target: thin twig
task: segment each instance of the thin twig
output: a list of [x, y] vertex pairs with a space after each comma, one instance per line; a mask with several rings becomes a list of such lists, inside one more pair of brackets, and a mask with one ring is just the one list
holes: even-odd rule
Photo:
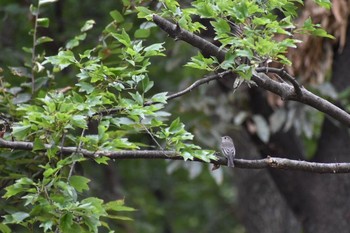
[[[225, 71], [223, 72], [206, 76], [205, 77], [198, 80], [193, 83], [188, 87], [183, 90], [177, 92], [167, 96], [166, 99], [168, 101], [176, 98], [186, 94], [186, 93], [190, 92], [197, 87], [203, 84], [208, 83], [213, 80], [216, 80], [223, 77], [228, 74], [232, 73], [232, 71]], [[114, 108], [116, 109], [109, 109], [99, 112], [98, 115], [109, 115], [114, 114], [121, 111], [123, 109], [119, 108]], [[146, 101], [143, 106], [149, 106], [157, 103], [159, 102], [150, 101]]]
[[35, 71], [34, 71], [36, 59], [37, 34], [38, 22], [39, 12], [40, 8], [40, 4], [38, 4], [36, 11], [34, 14], [34, 26], [33, 33], [32, 56], [31, 60], [32, 64], [31, 71], [31, 80], [32, 90], [32, 94], [34, 94], [35, 90]]
[[151, 132], [149, 131], [145, 125], [141, 124], [145, 130], [156, 144], [157, 145], [159, 149], [164, 150], [164, 149], [155, 138]]
[[[77, 161], [74, 161], [71, 166], [68, 177], [67, 179], [69, 180], [73, 173], [76, 162]], [[79, 143], [77, 148], [76, 149], [75, 154], [78, 154], [81, 149], [82, 144], [82, 140], [79, 140]], [[81, 137], [83, 137], [85, 133], [85, 129], [83, 129], [81, 135]], [[62, 152], [62, 148], [64, 148], [62, 145], [60, 149]]]
[[[61, 148], [63, 147], [65, 140], [65, 132], [63, 132], [62, 137], [60, 144]], [[61, 150], [60, 152], [60, 159], [64, 159], [62, 157], [63, 154]]]
[[[167, 96], [166, 100], [168, 101], [169, 100], [174, 99], [181, 96], [186, 94], [186, 93], [190, 92], [197, 87], [203, 84], [208, 83], [213, 80], [216, 80], [228, 74], [232, 73], [232, 71], [225, 71], [223, 72], [211, 75], [209, 75], [196, 81], [186, 88], [185, 89]], [[144, 106], [148, 106], [157, 103], [152, 101], [151, 101], [144, 103]]]
[[176, 98], [185, 94], [191, 91], [195, 88], [203, 84], [208, 83], [213, 80], [215, 80], [219, 78], [223, 77], [228, 74], [232, 73], [232, 71], [226, 71], [216, 74], [210, 75], [201, 79], [200, 79], [196, 81], [191, 85], [185, 89], [183, 90], [168, 96], [167, 99], [168, 100], [170, 100]]

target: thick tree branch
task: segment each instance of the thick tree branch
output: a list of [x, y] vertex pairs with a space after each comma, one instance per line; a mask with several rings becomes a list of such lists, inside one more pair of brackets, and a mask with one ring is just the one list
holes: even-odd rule
[[274, 68], [266, 67], [260, 67], [256, 69], [256, 72], [261, 73], [259, 72], [268, 73], [272, 73], [276, 74], [284, 80], [286, 80], [290, 82], [293, 85], [294, 89], [295, 92], [298, 97], [301, 97], [303, 93], [302, 93], [300, 84], [296, 81], [296, 79], [283, 69]]
[[[272, 92], [280, 96], [284, 100], [291, 100], [301, 102], [317, 109], [320, 111], [325, 113], [347, 126], [350, 127], [350, 114], [324, 99], [312, 93], [303, 87], [299, 86], [295, 79], [282, 69], [269, 68], [265, 67], [256, 68], [256, 74], [251, 78], [259, 87]], [[179, 25], [173, 23], [157, 15], [153, 15], [153, 21], [163, 30], [169, 34], [169, 35], [177, 40], [182, 40], [188, 43], [206, 53], [217, 58], [220, 62], [224, 60], [226, 53], [224, 50], [220, 50], [217, 46], [192, 33], [180, 28]], [[291, 83], [291, 84], [277, 82], [269, 78], [265, 73], [276, 73]]]
[[[350, 173], [350, 163], [321, 163], [302, 161], [288, 159], [275, 157], [268, 157], [264, 159], [255, 160], [235, 159], [235, 167], [240, 168], [255, 169], [270, 168], [288, 170], [294, 170], [315, 173]], [[105, 156], [115, 159], [159, 159], [182, 160], [184, 159], [174, 151], [152, 150], [139, 150], [131, 151], [133, 150], [113, 151], [90, 151], [85, 149], [81, 149], [78, 151], [76, 147], [59, 147], [60, 153], [67, 155], [75, 153], [79, 153], [88, 158], [95, 158]], [[7, 148], [15, 150], [26, 150], [31, 151], [33, 148], [33, 142], [13, 141], [8, 141], [0, 138], [0, 148]], [[226, 158], [219, 156], [217, 160], [211, 160], [210, 163], [217, 165], [226, 166], [227, 162]], [[45, 144], [45, 148], [40, 151], [45, 151], [51, 148], [51, 145]], [[202, 160], [194, 159], [194, 161], [203, 162]]]
[[[306, 104], [313, 107], [318, 110], [325, 113], [330, 116], [347, 126], [350, 127], [350, 114], [326, 100], [314, 94], [303, 87], [300, 87], [301, 95], [296, 94], [293, 88], [289, 85], [285, 83], [280, 83], [276, 81], [269, 78], [266, 74], [262, 73], [258, 73], [258, 75], [253, 75], [252, 79], [257, 85], [278, 95], [284, 100], [292, 100]], [[276, 73], [270, 68], [267, 70], [272, 73]]]
[[192, 45], [197, 48], [198, 48], [203, 52], [210, 55], [215, 57], [221, 62], [225, 60], [225, 56], [226, 54], [224, 50], [219, 50], [217, 46], [202, 38], [190, 32], [183, 29], [177, 24], [175, 24], [165, 19], [160, 16], [154, 14], [153, 16], [153, 20], [160, 28], [166, 32], [173, 38], [176, 40], [182, 40]]

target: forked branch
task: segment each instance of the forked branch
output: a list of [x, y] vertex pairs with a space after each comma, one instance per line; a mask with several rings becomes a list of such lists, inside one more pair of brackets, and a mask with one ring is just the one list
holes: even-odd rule
[[[303, 87], [300, 86], [295, 80], [295, 78], [288, 74], [285, 70], [281, 69], [262, 67], [260, 67], [255, 70], [255, 74], [252, 76], [251, 80], [255, 82], [258, 86], [262, 88], [278, 95], [284, 100], [291, 100], [303, 103], [312, 107], [332, 117], [348, 127], [350, 127], [350, 114], [328, 101], [312, 93]], [[225, 59], [226, 52], [208, 41], [194, 34], [179, 27], [179, 25], [171, 22], [163, 17], [157, 15], [153, 15], [153, 21], [163, 30], [176, 40], [182, 40], [199, 49], [207, 55], [216, 57], [220, 63]], [[278, 82], [269, 78], [266, 74], [269, 73], [273, 73], [277, 74], [292, 84]]]

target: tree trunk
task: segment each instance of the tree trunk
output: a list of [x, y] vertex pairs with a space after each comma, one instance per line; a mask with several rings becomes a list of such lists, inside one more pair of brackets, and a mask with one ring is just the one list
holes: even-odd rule
[[[242, 211], [242, 220], [246, 227], [248, 232], [301, 232], [300, 228], [306, 233], [350, 232], [350, 174], [312, 174], [304, 172], [272, 170], [268, 171], [236, 171], [239, 194], [239, 207]], [[314, 161], [323, 162], [350, 162], [350, 142], [349, 129], [325, 117], [317, 150], [313, 158]], [[255, 147], [259, 148], [263, 158], [268, 155], [279, 156], [284, 156], [295, 159], [303, 159], [303, 149], [297, 135], [291, 130], [286, 133], [280, 132], [273, 136], [267, 146], [253, 140]], [[349, 63], [350, 59], [350, 42], [348, 42], [341, 54], [336, 54], [334, 59], [332, 83], [339, 92], [350, 86], [350, 81], [349, 77], [350, 69]], [[265, 99], [262, 95], [260, 90], [252, 89], [251, 94], [251, 103], [255, 113], [268, 117], [272, 110], [266, 112], [266, 103], [262, 103]], [[253, 141], [250, 146], [242, 147], [242, 154], [256, 154], [252, 149]], [[346, 38], [350, 38], [349, 30]]]

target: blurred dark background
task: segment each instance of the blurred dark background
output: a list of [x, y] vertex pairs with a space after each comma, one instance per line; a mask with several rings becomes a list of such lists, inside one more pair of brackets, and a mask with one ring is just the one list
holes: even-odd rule
[[[129, 214], [135, 221], [115, 223], [115, 229], [119, 232], [233, 232], [267, 232], [306, 232], [311, 233], [350, 232], [350, 176], [346, 174], [340, 175], [322, 175], [291, 171], [237, 169], [233, 171], [225, 167], [213, 172], [209, 166], [201, 163], [140, 160], [120, 161], [111, 161], [108, 166], [87, 162], [78, 170], [91, 179], [91, 194], [107, 200], [124, 198], [127, 205], [136, 208], [136, 212]], [[221, 135], [230, 135], [236, 143], [238, 158], [253, 159], [263, 158], [267, 155], [322, 162], [350, 162], [349, 130], [314, 110], [297, 103], [284, 103], [277, 97], [258, 88], [244, 85], [233, 94], [231, 81], [205, 85], [169, 103], [167, 109], [175, 118], [179, 116], [186, 125], [186, 129], [195, 134], [197, 143], [203, 147], [217, 150]], [[289, 54], [295, 65], [289, 69], [306, 87], [345, 108], [349, 108], [349, 73], [350, 49], [347, 37], [348, 1], [332, 1], [335, 6], [332, 10], [315, 13], [318, 8], [309, 1], [305, 1], [305, 7], [300, 9], [300, 21], [306, 16], [315, 16], [315, 20], [336, 36], [337, 40], [316, 39], [309, 36], [302, 37], [303, 46]], [[39, 47], [47, 56], [55, 54], [68, 40], [77, 35], [86, 20], [93, 19], [96, 23], [79, 49], [83, 50], [96, 45], [103, 30], [111, 20], [109, 12], [115, 10], [124, 11], [122, 1], [113, 0], [93, 1], [60, 0], [42, 8], [41, 16], [50, 18], [50, 27], [39, 31], [39, 35], [52, 37], [54, 41]], [[0, 65], [7, 82], [18, 84], [22, 81], [12, 77], [8, 67], [22, 66], [32, 58], [22, 47], [32, 47], [32, 39], [29, 33], [33, 26], [33, 20], [29, 11], [30, 1], [0, 0]], [[165, 43], [167, 57], [153, 59], [149, 77], [156, 83], [153, 92], [173, 92], [183, 89], [207, 73], [183, 66], [198, 51], [183, 42], [175, 42], [162, 31], [153, 26], [148, 41]], [[58, 89], [74, 84], [74, 71], [69, 69], [56, 75]], [[137, 29], [144, 21], [137, 18], [134, 13], [124, 17], [131, 28]], [[142, 6], [159, 7], [155, 1], [143, 1]], [[145, 142], [152, 144], [151, 138], [144, 138]], [[263, 140], [265, 134], [269, 134], [269, 141]]]

